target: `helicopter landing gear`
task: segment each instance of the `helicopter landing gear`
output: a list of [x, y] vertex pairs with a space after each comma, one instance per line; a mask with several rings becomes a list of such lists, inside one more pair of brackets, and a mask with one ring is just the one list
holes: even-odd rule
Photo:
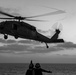
[[14, 32], [13, 30], [14, 36], [15, 37], [13, 38], [18, 39], [18, 34], [16, 29]]
[[49, 47], [47, 44], [47, 43], [45, 43], [46, 45], [46, 48], [50, 48]]
[[8, 37], [8, 35], [6, 34], [4, 34], [4, 39], [7, 39]]
[[18, 36], [17, 35], [13, 36], [16, 38], [14, 39], [18, 39]]

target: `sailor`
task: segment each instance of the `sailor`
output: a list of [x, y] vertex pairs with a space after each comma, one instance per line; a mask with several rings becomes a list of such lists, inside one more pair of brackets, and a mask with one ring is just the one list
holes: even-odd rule
[[32, 59], [29, 65], [29, 69], [27, 70], [25, 75], [35, 75], [34, 72], [34, 64], [32, 63]]
[[52, 71], [49, 71], [42, 69], [39, 63], [36, 63], [35, 68], [35, 75], [43, 75], [42, 72], [52, 73]]

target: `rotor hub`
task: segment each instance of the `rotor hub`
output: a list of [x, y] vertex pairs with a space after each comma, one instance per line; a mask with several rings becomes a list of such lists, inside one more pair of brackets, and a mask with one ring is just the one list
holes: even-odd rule
[[20, 16], [16, 16], [15, 18], [14, 16], [14, 19], [23, 20], [26, 18]]

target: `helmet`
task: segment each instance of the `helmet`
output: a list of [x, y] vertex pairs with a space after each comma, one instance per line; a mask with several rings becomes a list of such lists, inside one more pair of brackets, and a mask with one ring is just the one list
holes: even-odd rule
[[39, 63], [36, 63], [35, 67], [38, 68], [40, 68], [41, 67]]

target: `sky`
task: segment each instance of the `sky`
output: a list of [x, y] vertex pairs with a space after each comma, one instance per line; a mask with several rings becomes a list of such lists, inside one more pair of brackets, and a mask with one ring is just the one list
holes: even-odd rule
[[[29, 17], [32, 16], [40, 15], [48, 13], [58, 11], [59, 14], [55, 13], [57, 14], [55, 15], [50, 14], [46, 16], [38, 17], [33, 18], [33, 19], [42, 20], [46, 20], [45, 22], [27, 21], [26, 20], [23, 22], [26, 22], [36, 27], [37, 31], [42, 34], [48, 37], [52, 35], [53, 27], [53, 25], [62, 25], [62, 30], [60, 35], [59, 38], [63, 38], [65, 41], [65, 43], [57, 44], [47, 44], [49, 45], [49, 49], [47, 49], [45, 44], [40, 42], [32, 41], [24, 39], [14, 39], [14, 37], [10, 36], [9, 36], [8, 40], [5, 40], [4, 41], [2, 33], [0, 36], [0, 63], [27, 63], [31, 61], [29, 60], [33, 60], [33, 62], [48, 63], [76, 63], [76, 33], [76, 20], [75, 22], [76, 16], [76, 0], [6, 0], [0, 0], [0, 10], [11, 14], [17, 16]], [[1, 14], [0, 13], [0, 17], [8, 17]], [[60, 12], [63, 11], [63, 13]], [[0, 20], [1, 21], [3, 21], [4, 20]]]

